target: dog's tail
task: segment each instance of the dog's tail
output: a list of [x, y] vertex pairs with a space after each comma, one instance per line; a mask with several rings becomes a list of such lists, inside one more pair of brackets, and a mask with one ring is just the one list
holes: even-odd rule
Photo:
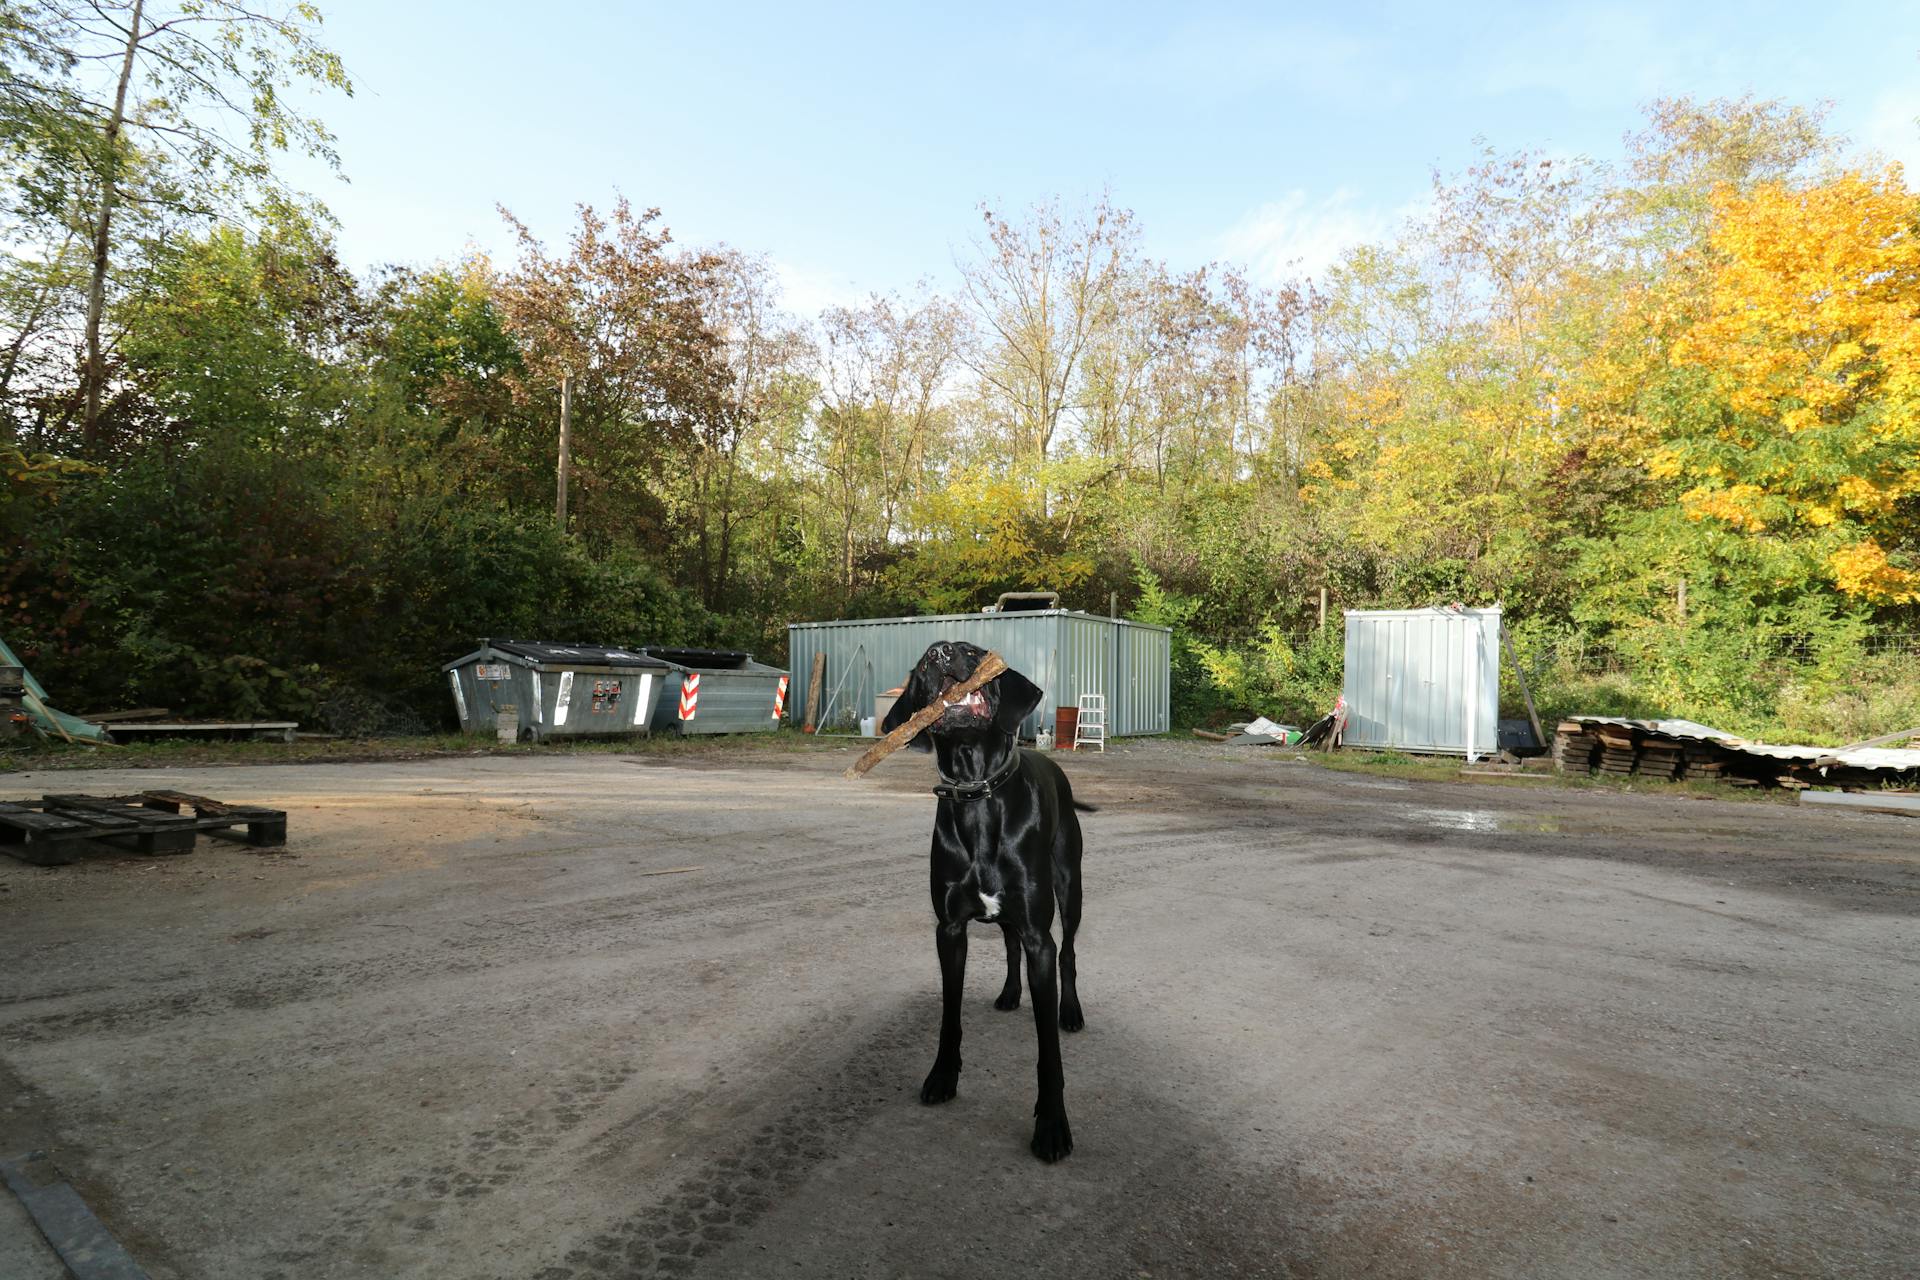
[[1072, 807], [1077, 810], [1087, 812], [1098, 812], [1100, 807], [1083, 802], [1077, 798], [1072, 801]]

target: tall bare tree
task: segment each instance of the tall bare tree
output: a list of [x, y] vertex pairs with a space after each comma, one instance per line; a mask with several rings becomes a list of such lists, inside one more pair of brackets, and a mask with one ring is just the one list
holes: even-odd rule
[[1121, 286], [1136, 253], [1137, 235], [1130, 212], [1114, 208], [1104, 194], [1088, 211], [1069, 217], [1055, 203], [1038, 206], [1022, 221], [1013, 221], [989, 208], [981, 209], [987, 237], [975, 259], [960, 264], [965, 297], [990, 339], [972, 354], [972, 366], [1004, 419], [1015, 455], [1044, 464], [1054, 443], [1079, 408], [1082, 365], [1102, 326], [1116, 322]]

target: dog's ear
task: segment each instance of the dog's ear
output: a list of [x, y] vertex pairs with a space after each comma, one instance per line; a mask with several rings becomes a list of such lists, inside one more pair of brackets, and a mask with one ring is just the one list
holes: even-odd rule
[[[938, 692], [924, 656], [910, 674], [903, 687], [903, 691], [891, 706], [880, 727], [880, 731], [883, 736], [908, 721], [913, 715], [933, 701]], [[933, 745], [924, 731], [908, 743], [911, 748], [923, 752], [931, 751]]]
[[1042, 690], [1016, 671], [1010, 669], [993, 680], [998, 699], [995, 715], [995, 727], [1001, 731], [1017, 735], [1022, 721], [1039, 705], [1043, 696]]

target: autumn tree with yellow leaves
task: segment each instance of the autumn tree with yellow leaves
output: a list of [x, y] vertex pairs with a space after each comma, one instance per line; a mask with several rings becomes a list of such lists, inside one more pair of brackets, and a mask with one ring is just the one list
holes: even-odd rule
[[1920, 201], [1895, 165], [1876, 178], [1853, 172], [1801, 189], [1771, 182], [1749, 193], [1721, 192], [1715, 199], [1706, 313], [1679, 337], [1672, 355], [1677, 364], [1702, 370], [1726, 410], [1716, 430], [1663, 444], [1648, 461], [1654, 475], [1685, 480], [1682, 507], [1694, 521], [1717, 521], [1744, 533], [1774, 530], [1808, 548], [1842, 593], [1874, 605], [1920, 601], [1920, 319]]

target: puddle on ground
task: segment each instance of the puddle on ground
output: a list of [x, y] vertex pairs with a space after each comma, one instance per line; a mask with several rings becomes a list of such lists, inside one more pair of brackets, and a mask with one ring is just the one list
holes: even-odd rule
[[1552, 816], [1460, 809], [1417, 809], [1409, 811], [1412, 818], [1428, 825], [1451, 830], [1485, 833], [1553, 833], [1562, 831], [1561, 820]]

